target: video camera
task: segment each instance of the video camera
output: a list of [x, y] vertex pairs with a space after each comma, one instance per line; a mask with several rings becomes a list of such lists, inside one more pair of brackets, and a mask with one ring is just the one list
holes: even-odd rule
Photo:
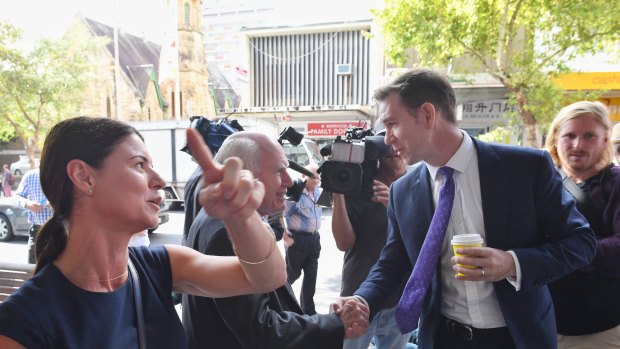
[[383, 136], [374, 136], [371, 130], [366, 130], [361, 127], [349, 127], [345, 132], [344, 136], [338, 136], [333, 143], [321, 149], [321, 156], [331, 156], [330, 160], [325, 161], [317, 171], [321, 178], [321, 187], [326, 191], [345, 194], [372, 194], [373, 181], [379, 170], [379, 157], [390, 155], [392, 151], [391, 147], [385, 144]]

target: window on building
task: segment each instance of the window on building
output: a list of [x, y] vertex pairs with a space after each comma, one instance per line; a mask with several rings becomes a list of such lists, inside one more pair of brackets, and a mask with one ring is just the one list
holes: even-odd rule
[[184, 17], [185, 25], [186, 27], [190, 26], [190, 7], [188, 3], [185, 3], [184, 8]]

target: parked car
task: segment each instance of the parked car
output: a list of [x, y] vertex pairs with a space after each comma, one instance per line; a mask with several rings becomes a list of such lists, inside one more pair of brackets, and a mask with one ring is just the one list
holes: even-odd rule
[[16, 236], [29, 236], [30, 223], [27, 220], [27, 210], [16, 205], [15, 198], [2, 198], [0, 201], [0, 241], [10, 241]]
[[[19, 160], [15, 162], [10, 165], [10, 171], [13, 175], [17, 176], [21, 176], [26, 172], [31, 169], [30, 163], [27, 155], [21, 155], [19, 156]], [[40, 163], [40, 159], [35, 159], [35, 163], [37, 167], [38, 167]]]
[[[0, 199], [0, 242], [10, 241], [16, 236], [29, 236], [30, 223], [28, 223], [27, 218], [28, 210], [17, 205], [15, 196], [10, 198], [4, 198]], [[169, 204], [166, 200], [162, 200], [159, 205], [158, 220], [158, 225], [147, 232], [151, 233], [156, 230], [159, 225], [163, 224], [169, 221]]]
[[[157, 229], [160, 225], [165, 223], [169, 221], [170, 202], [166, 200], [161, 200], [159, 204], [158, 219], [158, 225], [152, 229], [148, 229], [148, 233], [150, 234]], [[165, 194], [160, 192], [160, 196], [161, 194], [163, 199]]]

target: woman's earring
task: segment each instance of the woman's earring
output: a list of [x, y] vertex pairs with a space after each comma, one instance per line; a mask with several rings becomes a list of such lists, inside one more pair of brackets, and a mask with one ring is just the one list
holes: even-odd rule
[[87, 192], [89, 193], [87, 194], [92, 194], [93, 192], [93, 191], [92, 187], [89, 187]]

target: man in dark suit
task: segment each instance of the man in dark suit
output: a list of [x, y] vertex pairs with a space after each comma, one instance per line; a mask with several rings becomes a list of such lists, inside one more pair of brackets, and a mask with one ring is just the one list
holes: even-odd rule
[[[182, 317], [190, 348], [221, 348], [232, 349], [281, 348], [301, 348], [342, 349], [343, 338], [361, 334], [368, 326], [368, 312], [365, 306], [352, 301], [346, 304], [340, 312], [323, 315], [305, 315], [296, 300], [289, 283], [273, 292], [217, 299], [184, 295]], [[228, 137], [216, 155], [214, 160], [222, 162], [233, 155], [242, 159], [245, 168], [251, 170], [256, 178], [262, 182], [265, 188], [265, 196], [258, 210], [259, 214], [264, 217], [284, 211], [286, 189], [293, 183], [287, 172], [288, 162], [281, 146], [262, 133], [242, 131]], [[202, 209], [192, 224], [185, 245], [207, 254], [225, 256], [235, 256], [234, 248], [221, 221], [208, 216]], [[263, 261], [242, 261], [243, 263], [258, 264]]]
[[[445, 77], [431, 70], [417, 69], [406, 73], [374, 94], [380, 105], [379, 113], [387, 131], [385, 140], [409, 164], [421, 163], [393, 184], [390, 191], [388, 208], [389, 236], [381, 255], [366, 280], [354, 294], [358, 301], [367, 303], [372, 316], [389, 293], [409, 276], [408, 271], [417, 263], [439, 196], [439, 189], [447, 179], [440, 167], [448, 167], [454, 170], [454, 199], [438, 259], [431, 274], [428, 289], [422, 294], [418, 344], [420, 348], [556, 348], [555, 318], [548, 283], [589, 263], [596, 252], [594, 235], [583, 217], [575, 208], [574, 202], [562, 189], [561, 181], [548, 155], [542, 150], [486, 144], [471, 138], [456, 125], [454, 91]], [[460, 249], [461, 257], [454, 256], [450, 243], [452, 236], [466, 233], [477, 233], [483, 236], [486, 247]], [[470, 269], [457, 266], [456, 263], [475, 267]]]

